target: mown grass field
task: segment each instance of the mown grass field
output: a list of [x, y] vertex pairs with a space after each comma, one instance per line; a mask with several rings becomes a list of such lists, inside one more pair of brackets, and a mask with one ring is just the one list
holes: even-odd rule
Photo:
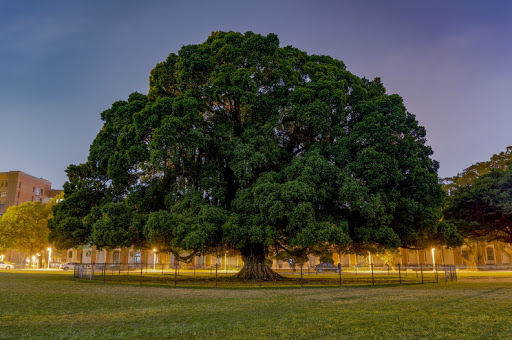
[[322, 288], [280, 288], [224, 289], [202, 288], [195, 289], [94, 283], [72, 280], [71, 273], [38, 271], [34, 272], [2, 271], [0, 275], [0, 339], [265, 339], [341, 339], [407, 338], [442, 339], [512, 339], [512, 274], [460, 274], [458, 282], [400, 285], [375, 285]]

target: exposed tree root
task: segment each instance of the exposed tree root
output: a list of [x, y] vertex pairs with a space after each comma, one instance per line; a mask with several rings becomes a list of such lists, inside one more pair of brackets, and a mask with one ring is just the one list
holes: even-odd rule
[[239, 281], [278, 281], [286, 280], [288, 279], [280, 275], [274, 271], [269, 266], [265, 264], [255, 263], [246, 263], [243, 267], [233, 278]]

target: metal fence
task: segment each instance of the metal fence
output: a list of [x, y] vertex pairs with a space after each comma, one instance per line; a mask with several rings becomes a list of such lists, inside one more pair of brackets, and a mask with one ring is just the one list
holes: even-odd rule
[[[74, 278], [101, 282], [173, 286], [190, 287], [205, 286], [203, 287], [264, 286], [274, 287], [281, 286], [331, 286], [388, 284], [392, 285], [445, 282], [457, 280], [457, 268], [452, 265], [402, 265], [377, 267], [373, 265], [362, 267], [334, 267], [320, 271], [306, 265], [298, 265], [294, 268], [286, 269], [272, 268], [279, 276], [271, 278], [256, 275], [246, 281], [233, 277], [240, 271], [241, 267], [232, 267], [215, 264], [211, 266], [193, 266], [182, 264], [159, 264], [155, 265], [140, 263], [90, 263], [88, 264], [75, 264], [74, 269]], [[270, 267], [266, 264], [254, 264], [247, 269], [254, 273], [262, 273]]]

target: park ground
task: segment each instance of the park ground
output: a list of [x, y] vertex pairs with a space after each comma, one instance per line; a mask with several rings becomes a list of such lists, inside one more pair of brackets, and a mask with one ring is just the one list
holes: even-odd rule
[[220, 288], [179, 288], [169, 287], [107, 284], [74, 280], [70, 272], [44, 271], [0, 271], [0, 339], [266, 339], [397, 339], [404, 338], [419, 339], [512, 339], [512, 273], [460, 273], [458, 282], [445, 282], [424, 284], [359, 286], [314, 288]]

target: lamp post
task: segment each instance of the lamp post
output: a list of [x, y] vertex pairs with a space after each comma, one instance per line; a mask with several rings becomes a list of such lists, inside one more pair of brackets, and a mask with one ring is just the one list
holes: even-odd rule
[[49, 251], [48, 260], [48, 269], [50, 269], [51, 257], [52, 250], [50, 246], [48, 249], [47, 247], [48, 253]]
[[435, 269], [435, 248], [431, 248], [432, 258], [433, 262], [433, 266]]
[[0, 255], [0, 261], [3, 261], [4, 259], [4, 255], [2, 255], [4, 254]]
[[157, 250], [155, 249], [153, 249], [154, 255], [153, 267], [153, 271], [156, 271], [156, 254]]

